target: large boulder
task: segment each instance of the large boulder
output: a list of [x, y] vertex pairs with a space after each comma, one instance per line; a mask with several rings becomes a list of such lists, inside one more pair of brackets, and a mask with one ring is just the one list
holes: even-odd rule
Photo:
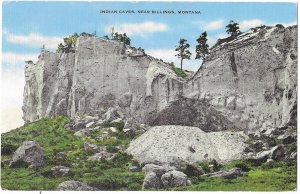
[[243, 158], [243, 151], [247, 145], [244, 143], [248, 138], [240, 132], [218, 132], [206, 133], [200, 129], [195, 127], [179, 126], [169, 125], [171, 126], [156, 126], [151, 128], [146, 132], [131, 142], [126, 152], [132, 155], [138, 161], [142, 164], [156, 163], [163, 164], [172, 164], [172, 166], [182, 166], [181, 161], [185, 161], [192, 164], [201, 161], [212, 159], [214, 159], [219, 162], [225, 162], [230, 160]]
[[157, 176], [157, 174], [153, 172], [149, 172], [151, 173], [147, 173], [145, 176], [143, 184], [143, 189], [160, 189], [161, 187], [161, 181], [159, 176]]
[[95, 188], [91, 187], [86, 183], [84, 183], [77, 181], [72, 180], [68, 180], [68, 181], [63, 182], [58, 185], [57, 190], [68, 191], [91, 191], [96, 190]]
[[187, 175], [182, 172], [174, 170], [169, 172], [168, 172], [162, 175], [161, 180], [164, 188], [175, 187], [180, 186], [184, 186], [191, 185], [191, 181], [188, 179]]
[[203, 176], [218, 177], [219, 177], [227, 179], [234, 179], [238, 177], [244, 176], [245, 173], [239, 168], [233, 168], [233, 169], [221, 171], [216, 172], [212, 173], [206, 174]]
[[45, 154], [41, 146], [35, 141], [25, 141], [15, 152], [9, 165], [11, 167], [20, 167], [37, 168], [43, 166], [45, 163]]

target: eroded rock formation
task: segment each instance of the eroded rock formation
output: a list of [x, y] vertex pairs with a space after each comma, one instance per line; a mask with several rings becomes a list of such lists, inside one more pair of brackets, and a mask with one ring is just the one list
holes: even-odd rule
[[266, 27], [244, 33], [232, 40], [215, 46], [211, 49], [210, 54], [198, 71], [188, 80], [184, 80], [175, 74], [171, 66], [148, 55], [141, 51], [125, 45], [119, 42], [86, 35], [80, 36], [74, 52], [64, 53], [58, 53], [46, 52], [41, 54], [37, 63], [27, 64], [25, 72], [26, 78], [26, 85], [24, 91], [24, 103], [23, 108], [25, 121], [33, 121], [43, 117], [52, 117], [58, 115], [67, 115], [73, 118], [87, 114], [95, 115], [112, 107], [116, 108], [123, 118], [131, 119], [152, 125], [184, 125], [200, 127], [203, 131], [220, 131], [226, 129], [249, 130], [278, 126], [296, 125], [297, 105], [297, 26], [284, 28], [278, 27]]

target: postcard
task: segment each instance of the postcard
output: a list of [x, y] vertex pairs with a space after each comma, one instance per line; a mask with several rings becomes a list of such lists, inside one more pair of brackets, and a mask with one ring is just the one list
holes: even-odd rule
[[1, 187], [3, 191], [159, 191], [297, 191], [297, 93], [298, 51], [297, 2], [233, 2], [125, 1], [121, 2], [105, 1], [3, 1], [2, 6], [1, 125]]

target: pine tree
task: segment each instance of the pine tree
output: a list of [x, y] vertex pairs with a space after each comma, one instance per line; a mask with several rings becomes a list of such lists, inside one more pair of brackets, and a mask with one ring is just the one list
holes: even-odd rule
[[207, 43], [207, 33], [205, 32], [203, 32], [196, 41], [198, 42], [198, 45], [196, 45], [196, 55], [195, 59], [200, 59], [204, 60], [209, 53], [209, 45]]
[[239, 24], [235, 22], [232, 20], [230, 22], [226, 27], [226, 32], [232, 36], [230, 37], [236, 37], [240, 32], [239, 28]]
[[187, 40], [185, 39], [180, 39], [179, 44], [177, 48], [174, 50], [178, 52], [179, 53], [174, 56], [177, 56], [180, 60], [181, 58], [181, 69], [182, 71], [182, 67], [183, 61], [184, 59], [188, 59], [189, 60], [191, 56], [192, 55], [188, 49], [190, 46], [187, 42]]

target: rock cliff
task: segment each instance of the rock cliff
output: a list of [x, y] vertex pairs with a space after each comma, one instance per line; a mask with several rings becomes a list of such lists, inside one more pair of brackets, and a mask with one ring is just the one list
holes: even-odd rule
[[56, 115], [67, 115], [73, 118], [87, 114], [94, 115], [114, 106], [124, 118], [132, 118], [138, 122], [153, 125], [185, 125], [198, 127], [205, 131], [218, 131], [226, 129], [253, 130], [270, 127], [288, 125], [296, 125], [297, 105], [297, 26], [284, 28], [278, 25], [277, 27], [263, 27], [242, 34], [232, 40], [215, 45], [211, 50], [210, 54], [200, 68], [188, 81], [177, 76], [170, 65], [145, 54], [142, 50], [127, 46], [119, 42], [86, 35], [80, 36], [74, 52], [64, 53], [58, 53], [46, 52], [41, 54], [36, 64], [27, 64], [25, 71], [26, 81], [23, 110], [25, 121], [32, 121], [45, 117], [52, 117]]
[[106, 40], [98, 37], [84, 36], [80, 36], [75, 51], [67, 53], [58, 53], [46, 52], [41, 54], [36, 64], [28, 64], [25, 69], [26, 83], [24, 93], [24, 102], [23, 109], [25, 121], [33, 121], [45, 117], [52, 117], [56, 115], [67, 115], [73, 118], [87, 114], [93, 115], [114, 106], [126, 118], [134, 117], [137, 121], [144, 121], [148, 113], [157, 110], [162, 110], [165, 105], [179, 96], [183, 86], [184, 80], [178, 77], [173, 71], [171, 66], [150, 56], [147, 55], [141, 50], [126, 46], [121, 43], [116, 41]]

